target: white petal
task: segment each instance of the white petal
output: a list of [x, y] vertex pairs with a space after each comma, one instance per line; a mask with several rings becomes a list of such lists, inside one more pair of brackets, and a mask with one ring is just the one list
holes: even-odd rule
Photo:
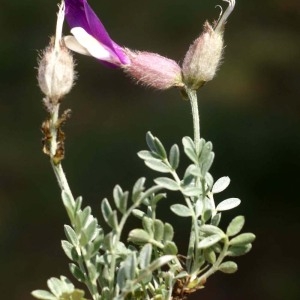
[[114, 61], [109, 50], [92, 36], [86, 32], [83, 28], [79, 27], [76, 27], [72, 28], [71, 32], [75, 37], [78, 43], [84, 48], [85, 48], [90, 55], [96, 58], [110, 62]]
[[79, 43], [74, 36], [65, 36], [64, 39], [64, 41], [68, 49], [69, 49], [80, 54], [91, 56], [91, 55], [87, 50], [86, 48], [85, 48], [80, 44]]

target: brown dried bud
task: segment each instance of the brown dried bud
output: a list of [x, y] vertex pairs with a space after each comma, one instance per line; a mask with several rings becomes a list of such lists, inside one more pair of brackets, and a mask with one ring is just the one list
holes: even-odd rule
[[212, 80], [215, 75], [220, 63], [222, 57], [223, 47], [223, 31], [215, 31], [207, 21], [204, 26], [204, 31], [197, 40], [196, 39], [190, 47], [184, 59], [182, 69], [183, 75], [183, 79], [186, 85], [190, 88], [195, 90], [199, 88], [206, 82]]
[[176, 86], [177, 87], [181, 87], [183, 86], [181, 70], [180, 66], [173, 60], [167, 58], [155, 53], [148, 52], [132, 51], [126, 48], [126, 52], [131, 62], [123, 67], [124, 71], [132, 77], [138, 83], [158, 89], [163, 90]]
[[56, 102], [60, 99], [70, 91], [73, 85], [74, 79], [74, 63], [73, 58], [69, 50], [65, 46], [60, 44], [56, 48], [54, 45], [52, 40], [50, 44], [44, 51], [39, 62], [38, 71], [38, 82], [40, 87], [42, 91], [52, 102]]

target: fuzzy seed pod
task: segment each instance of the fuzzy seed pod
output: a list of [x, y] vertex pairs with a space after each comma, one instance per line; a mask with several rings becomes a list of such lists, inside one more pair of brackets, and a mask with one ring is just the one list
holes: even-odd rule
[[190, 88], [195, 90], [201, 87], [204, 83], [213, 79], [220, 64], [220, 61], [222, 57], [223, 47], [223, 31], [214, 30], [207, 21], [204, 25], [204, 30], [200, 37], [196, 39], [190, 47], [184, 59], [182, 68], [183, 76], [183, 80], [186, 85]]
[[58, 45], [58, 47], [54, 47], [53, 41], [51, 41], [49, 46], [44, 50], [39, 61], [38, 70], [38, 82], [41, 89], [44, 94], [53, 102], [57, 102], [65, 95], [70, 91], [73, 85], [74, 79], [74, 63], [73, 58], [69, 50], [63, 45]]
[[180, 66], [173, 60], [169, 59], [158, 54], [149, 52], [133, 51], [126, 49], [125, 52], [130, 60], [130, 64], [123, 66], [124, 71], [128, 74], [138, 83], [155, 88], [156, 89], [164, 90], [175, 86], [179, 87], [183, 86], [181, 70]]

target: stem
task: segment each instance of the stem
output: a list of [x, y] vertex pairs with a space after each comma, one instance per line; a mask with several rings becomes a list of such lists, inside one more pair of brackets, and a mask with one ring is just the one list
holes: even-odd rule
[[[58, 163], [54, 160], [58, 149], [59, 144], [58, 137], [59, 112], [59, 103], [53, 104], [52, 110], [50, 116], [50, 124], [49, 128], [51, 137], [50, 144], [50, 162], [59, 185], [60, 189], [68, 194], [72, 202], [73, 207], [75, 210], [75, 201], [69, 185], [67, 179], [60, 162]], [[94, 300], [101, 299], [97, 289], [97, 284], [91, 280], [90, 274], [89, 267], [92, 263], [90, 261], [85, 259], [85, 249], [80, 246], [81, 257], [78, 262], [79, 266], [81, 270], [86, 272], [89, 279], [86, 283], [88, 289]], [[51, 102], [55, 103], [54, 101]]]
[[[186, 203], [192, 213], [192, 228], [189, 242], [187, 260], [188, 271], [189, 273], [192, 269], [192, 263], [193, 257], [190, 257], [192, 253], [197, 256], [197, 247], [196, 243], [198, 243], [199, 239], [199, 234], [197, 218], [192, 202], [189, 197], [185, 196], [181, 187], [181, 191], [184, 197]], [[172, 175], [176, 182], [180, 185], [181, 182], [179, 177], [176, 172], [177, 171], [172, 171]]]
[[51, 114], [50, 125], [50, 129], [49, 127], [51, 137], [50, 146], [50, 162], [59, 185], [61, 190], [66, 192], [70, 197], [71, 198], [74, 205], [75, 205], [75, 201], [69, 185], [62, 167], [61, 163], [56, 164], [54, 159], [58, 148], [57, 133], [57, 126], [59, 119], [59, 105], [58, 103], [55, 105], [53, 105], [53, 109]]
[[209, 277], [217, 271], [218, 271], [218, 268], [222, 262], [226, 255], [227, 251], [229, 247], [229, 241], [228, 237], [225, 237], [224, 240], [224, 246], [221, 252], [216, 261], [211, 267], [211, 268], [199, 277], [199, 282], [203, 282]]
[[193, 120], [194, 137], [194, 141], [197, 153], [199, 152], [200, 146], [200, 119], [199, 115], [198, 102], [196, 90], [192, 90], [187, 88], [186, 91], [191, 104]]

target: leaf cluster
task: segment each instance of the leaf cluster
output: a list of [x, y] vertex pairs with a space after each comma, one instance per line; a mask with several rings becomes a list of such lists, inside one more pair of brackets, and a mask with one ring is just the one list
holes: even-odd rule
[[[138, 155], [149, 168], [165, 175], [154, 179], [155, 186], [145, 189], [145, 178], [138, 179], [130, 192], [124, 190], [118, 185], [114, 188], [111, 201], [106, 198], [101, 201], [102, 220], [107, 224], [108, 231], [104, 229], [93, 215], [90, 206], [82, 208], [82, 198], [80, 197], [73, 201], [67, 192], [62, 191], [62, 199], [72, 225], [64, 225], [66, 240], [62, 240], [62, 248], [71, 261], [69, 265], [71, 274], [80, 282], [86, 285], [94, 300], [153, 299], [184, 299], [191, 293], [203, 287], [208, 277], [217, 271], [225, 273], [234, 273], [237, 269], [237, 264], [230, 259], [250, 252], [255, 236], [251, 233], [241, 233], [246, 219], [242, 216], [237, 216], [230, 222], [225, 231], [221, 229], [220, 224], [222, 213], [238, 206], [241, 201], [237, 198], [230, 198], [215, 202], [215, 197], [230, 185], [230, 177], [223, 177], [215, 181], [209, 172], [214, 159], [213, 144], [202, 139], [197, 146], [190, 137], [183, 137], [182, 142], [183, 151], [190, 161], [182, 176], [177, 173], [180, 163], [180, 148], [175, 143], [168, 152], [162, 142], [148, 131], [146, 138], [148, 150], [139, 151]], [[169, 208], [178, 217], [190, 218], [191, 222], [187, 254], [178, 253], [178, 248], [173, 239], [175, 233], [172, 225], [157, 218], [156, 211], [160, 201], [167, 197], [167, 191], [178, 191], [184, 200], [180, 203], [172, 203]], [[84, 300], [84, 294], [73, 286], [64, 276], [59, 279], [49, 279], [48, 284], [50, 292], [38, 290], [32, 293], [37, 299], [51, 300]], [[129, 233], [126, 241], [122, 240], [122, 235], [125, 224], [131, 216], [140, 219], [140, 227], [132, 229]]]

